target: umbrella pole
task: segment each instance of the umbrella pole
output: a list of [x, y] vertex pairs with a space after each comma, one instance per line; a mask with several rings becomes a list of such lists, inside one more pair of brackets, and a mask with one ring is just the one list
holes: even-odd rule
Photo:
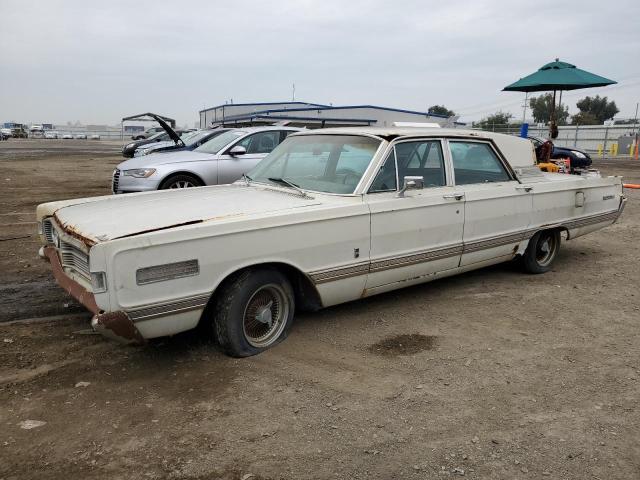
[[556, 117], [556, 112], [555, 108], [556, 100], [556, 90], [553, 91], [553, 96], [551, 110], [550, 115], [549, 138], [553, 139], [557, 138], [558, 130], [557, 132]]

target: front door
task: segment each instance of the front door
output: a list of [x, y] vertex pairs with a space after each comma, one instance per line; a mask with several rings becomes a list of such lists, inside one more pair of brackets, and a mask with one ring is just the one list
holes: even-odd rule
[[[447, 176], [445, 165], [445, 153], [442, 140], [424, 140], [399, 142], [395, 144], [379, 171], [366, 196], [371, 214], [371, 264], [366, 288], [391, 287], [396, 283], [415, 280], [458, 267], [461, 255], [464, 219], [464, 201]], [[424, 179], [424, 189], [407, 190], [401, 198], [397, 194], [405, 176], [418, 176]]]
[[532, 195], [527, 188], [513, 178], [499, 157], [497, 152], [489, 142], [466, 140], [448, 140], [450, 150], [456, 189], [464, 193], [465, 203], [464, 249], [460, 266], [466, 266], [485, 261], [505, 260], [513, 256], [524, 240], [526, 231], [529, 225], [532, 208]]

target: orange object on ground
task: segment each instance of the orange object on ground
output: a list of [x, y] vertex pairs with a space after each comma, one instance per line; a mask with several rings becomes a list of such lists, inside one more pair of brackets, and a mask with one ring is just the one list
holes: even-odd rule
[[640, 189], [640, 184], [623, 184], [624, 189], [625, 188], [636, 189]]

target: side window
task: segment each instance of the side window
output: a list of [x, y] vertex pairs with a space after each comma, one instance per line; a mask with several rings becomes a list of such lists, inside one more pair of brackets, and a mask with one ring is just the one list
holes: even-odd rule
[[443, 153], [441, 143], [439, 140], [403, 142], [397, 144], [395, 148], [397, 160], [398, 177], [401, 184], [405, 176], [419, 176], [423, 177], [425, 187], [434, 187], [446, 185], [446, 179]]
[[395, 153], [395, 149], [392, 149], [377, 174], [369, 190], [369, 193], [373, 193], [391, 191], [397, 191], [397, 175]]
[[451, 151], [456, 183], [458, 185], [507, 181], [511, 180], [509, 175], [491, 147], [486, 143], [450, 141]]
[[280, 131], [274, 131], [269, 131], [257, 133], [249, 136], [236, 144], [237, 145], [242, 146], [247, 149], [247, 154], [264, 154], [269, 153], [280, 143]]

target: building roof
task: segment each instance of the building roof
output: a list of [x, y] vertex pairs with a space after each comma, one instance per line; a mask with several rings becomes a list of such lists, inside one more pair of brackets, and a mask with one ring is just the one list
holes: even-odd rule
[[204, 109], [199, 111], [199, 113], [212, 110], [219, 108], [225, 107], [240, 106], [258, 106], [281, 105], [309, 105], [317, 107], [328, 107], [327, 105], [298, 101], [284, 101], [282, 102], [265, 102], [245, 103], [241, 103], [221, 104], [216, 106], [210, 107]]
[[[282, 112], [321, 110], [369, 109], [373, 109], [412, 114], [441, 118], [449, 118], [448, 116], [440, 114], [403, 109], [368, 104], [335, 106], [318, 104], [306, 102], [262, 102], [260, 103], [226, 104], [208, 108], [200, 111], [200, 113], [218, 108], [230, 106], [255, 106], [284, 105], [305, 105], [305, 107], [293, 108], [282, 108], [258, 110], [251, 113], [256, 114], [262, 114]], [[249, 115], [249, 113], [241, 114], [243, 116]]]

